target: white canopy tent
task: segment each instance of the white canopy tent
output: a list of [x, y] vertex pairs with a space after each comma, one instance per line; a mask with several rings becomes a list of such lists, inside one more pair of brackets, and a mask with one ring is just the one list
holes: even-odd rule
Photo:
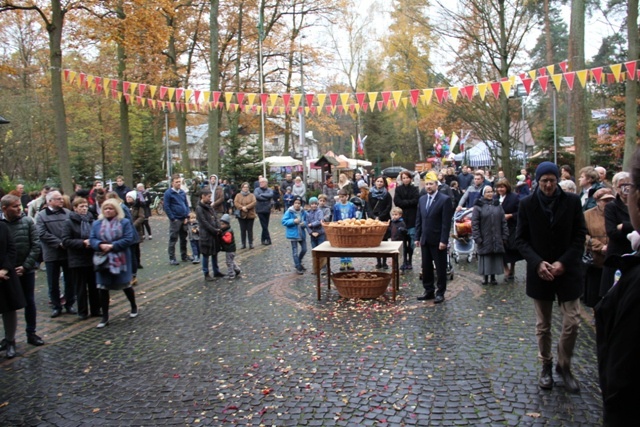
[[300, 166], [303, 164], [302, 161], [294, 159], [290, 156], [270, 156], [272, 157], [267, 157], [262, 161], [258, 164], [266, 164], [270, 167], [287, 167]]

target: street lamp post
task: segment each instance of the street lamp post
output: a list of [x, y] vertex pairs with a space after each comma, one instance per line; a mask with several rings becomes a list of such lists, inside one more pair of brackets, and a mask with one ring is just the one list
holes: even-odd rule
[[301, 105], [299, 109], [299, 144], [301, 152], [302, 158], [302, 172], [303, 170], [302, 179], [303, 183], [307, 186], [306, 165], [306, 139], [305, 134], [306, 134], [305, 111], [305, 96], [304, 85], [303, 66], [302, 43], [302, 37], [301, 35], [300, 46], [300, 61], [301, 97]]

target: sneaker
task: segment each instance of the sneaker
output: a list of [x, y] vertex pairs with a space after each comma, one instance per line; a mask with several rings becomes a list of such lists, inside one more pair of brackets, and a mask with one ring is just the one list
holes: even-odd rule
[[354, 270], [353, 264], [352, 262], [348, 262], [346, 266], [347, 270], [352, 271]]
[[192, 264], [199, 264], [200, 262], [200, 261], [199, 257], [197, 257], [192, 260]]
[[170, 265], [174, 266], [178, 266], [180, 264], [176, 261], [178, 260], [172, 259], [170, 261]]
[[237, 270], [233, 270], [235, 271], [235, 275], [238, 276], [243, 272], [239, 269], [235, 269]]
[[211, 275], [207, 274], [205, 275], [204, 276], [205, 282], [211, 282], [215, 280]]
[[150, 240], [154, 239], [153, 238], [152, 235], [149, 235], [148, 238]]
[[341, 261], [339, 270], [341, 271], [345, 271], [347, 268], [347, 263], [343, 262], [342, 263]]
[[137, 307], [133, 308], [132, 309], [129, 316], [131, 318], [136, 318], [138, 315], [138, 311]]
[[382, 265], [382, 269], [386, 269], [385, 270], [389, 269], [389, 267], [387, 263], [383, 263]]
[[189, 256], [182, 258], [182, 262], [189, 262], [193, 261], [193, 258]]
[[227, 278], [227, 280], [231, 281], [235, 280], [235, 275], [228, 275]]
[[300, 267], [296, 268], [296, 273], [300, 275], [303, 275], [304, 274], [304, 270]]

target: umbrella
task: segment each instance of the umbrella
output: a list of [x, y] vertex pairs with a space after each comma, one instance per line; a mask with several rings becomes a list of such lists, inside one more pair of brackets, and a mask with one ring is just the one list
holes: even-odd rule
[[11, 122], [7, 120], [4, 117], [0, 116], [0, 124], [8, 124]]

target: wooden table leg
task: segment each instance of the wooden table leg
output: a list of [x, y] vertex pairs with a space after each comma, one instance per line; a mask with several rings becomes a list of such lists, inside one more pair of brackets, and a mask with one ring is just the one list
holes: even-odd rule
[[321, 277], [319, 263], [320, 265], [320, 257], [318, 257], [316, 253], [313, 254], [314, 258], [314, 259], [316, 278], [317, 298], [319, 302], [321, 299]]
[[394, 303], [396, 300], [396, 291], [398, 280], [397, 276], [398, 270], [398, 257], [395, 253], [392, 257], [392, 293]]

